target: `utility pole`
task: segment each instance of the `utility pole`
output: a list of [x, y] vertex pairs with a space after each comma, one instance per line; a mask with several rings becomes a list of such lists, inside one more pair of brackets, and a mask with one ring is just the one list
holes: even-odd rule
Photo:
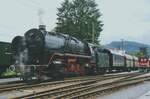
[[124, 44], [124, 39], [121, 39], [121, 46], [122, 48], [121, 47], [122, 50], [123, 55], [125, 53]]
[[124, 39], [121, 39], [121, 43], [122, 51], [124, 50]]

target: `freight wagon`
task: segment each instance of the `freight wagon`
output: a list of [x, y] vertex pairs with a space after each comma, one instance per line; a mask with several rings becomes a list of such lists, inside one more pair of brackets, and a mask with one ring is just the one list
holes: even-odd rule
[[6, 42], [0, 42], [0, 74], [1, 74], [6, 71], [6, 70], [11, 64], [11, 47], [10, 43]]

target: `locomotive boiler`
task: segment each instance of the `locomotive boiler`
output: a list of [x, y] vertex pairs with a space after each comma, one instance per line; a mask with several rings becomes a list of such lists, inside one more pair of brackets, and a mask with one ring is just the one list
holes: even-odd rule
[[90, 67], [90, 58], [91, 58], [90, 54], [90, 50], [87, 43], [74, 37], [65, 34], [59, 33], [48, 32], [42, 24], [39, 29], [31, 29], [25, 33], [23, 37], [15, 37], [12, 42], [12, 48], [14, 52], [15, 60], [19, 59], [18, 60], [15, 65], [18, 66], [23, 67], [23, 79], [31, 79], [31, 77], [35, 77], [39, 79], [43, 79], [44, 77], [43, 76], [47, 77], [58, 78], [66, 76], [70, 76], [83, 75], [90, 73], [92, 67]]

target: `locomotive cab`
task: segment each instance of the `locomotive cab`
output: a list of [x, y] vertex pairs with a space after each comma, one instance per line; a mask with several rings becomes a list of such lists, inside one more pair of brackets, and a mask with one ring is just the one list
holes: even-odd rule
[[97, 74], [98, 73], [97, 69], [98, 70], [97, 66], [98, 64], [97, 65], [98, 61], [98, 46], [94, 45], [95, 44], [88, 43], [90, 51], [91, 57], [90, 63], [91, 67], [89, 71], [92, 72], [89, 74]]

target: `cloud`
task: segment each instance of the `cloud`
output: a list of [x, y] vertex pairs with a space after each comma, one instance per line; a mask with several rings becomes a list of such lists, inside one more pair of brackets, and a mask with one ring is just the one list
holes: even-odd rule
[[[97, 1], [99, 4], [100, 9], [103, 15], [104, 29], [105, 30], [101, 33], [102, 35], [102, 43], [108, 43], [114, 40], [118, 40], [122, 39], [129, 40], [138, 41], [142, 42], [144, 39], [140, 37], [143, 37], [143, 35], [146, 35], [148, 30], [150, 30], [149, 25], [150, 27], [150, 21], [148, 18], [148, 16], [146, 19], [146, 15], [147, 17], [149, 13], [150, 15], [150, 9], [149, 5], [146, 1], [142, 0], [107, 0], [103, 0], [100, 2], [97, 0]], [[145, 21], [146, 20], [148, 21]]]
[[[98, 7], [103, 15], [102, 17], [104, 24], [104, 29], [101, 34], [101, 39], [102, 43], [108, 43], [115, 40], [119, 40], [121, 39], [137, 41], [142, 42], [150, 43], [149, 36], [150, 38], [150, 33], [149, 35], [150, 29], [150, 1], [148, 0], [96, 0], [99, 6]], [[1, 34], [0, 40], [5, 41], [11, 41], [14, 36], [18, 35], [22, 35], [29, 29], [33, 28], [38, 27], [39, 23], [38, 14], [38, 9], [41, 8], [44, 10], [44, 16], [43, 18], [44, 22], [47, 26], [47, 30], [52, 30], [55, 26], [57, 15], [56, 17], [57, 9], [59, 6], [60, 8], [60, 3], [65, 0], [44, 0], [44, 3], [43, 0], [2, 0], [0, 4], [0, 9], [1, 15], [0, 22], [0, 36]]]
[[[1, 34], [0, 40], [3, 41], [8, 41], [10, 42], [13, 38], [14, 36], [18, 35], [22, 35], [28, 30], [32, 28], [34, 28], [38, 27], [39, 23], [38, 12], [39, 8], [41, 8], [45, 11], [43, 19], [45, 24], [47, 25], [47, 30], [51, 30], [55, 27], [56, 19], [57, 8], [63, 0], [44, 0], [44, 3], [43, 0], [2, 0], [0, 3], [0, 9], [1, 15], [0, 22], [0, 36]], [[11, 34], [10, 36], [8, 35]]]

